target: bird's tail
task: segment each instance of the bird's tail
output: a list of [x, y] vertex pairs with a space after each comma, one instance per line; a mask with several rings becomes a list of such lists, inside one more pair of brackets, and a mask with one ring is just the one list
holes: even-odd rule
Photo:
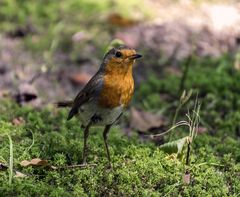
[[57, 101], [56, 106], [60, 108], [63, 107], [72, 107], [73, 103], [73, 101], [60, 101], [62, 102], [58, 102]]

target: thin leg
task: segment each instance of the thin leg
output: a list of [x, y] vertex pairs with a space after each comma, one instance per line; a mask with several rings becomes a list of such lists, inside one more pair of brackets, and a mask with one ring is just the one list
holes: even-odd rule
[[87, 139], [89, 135], [89, 130], [92, 123], [91, 121], [86, 127], [84, 131], [84, 139], [83, 154], [83, 162], [81, 163], [85, 164], [86, 163], [87, 151]]
[[105, 126], [105, 128], [103, 134], [104, 143], [106, 148], [108, 160], [109, 161], [109, 165], [111, 166], [111, 162], [110, 155], [108, 147], [107, 139], [108, 137], [108, 132], [109, 132], [112, 125], [109, 125]]

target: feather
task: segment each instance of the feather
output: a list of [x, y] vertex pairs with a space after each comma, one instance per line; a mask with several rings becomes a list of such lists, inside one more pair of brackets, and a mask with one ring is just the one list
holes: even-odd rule
[[100, 71], [96, 73], [86, 85], [78, 94], [74, 100], [70, 111], [68, 116], [68, 120], [69, 120], [75, 115], [78, 113], [79, 109], [83, 104], [92, 99], [96, 97], [100, 92], [102, 88], [103, 84], [103, 75]]

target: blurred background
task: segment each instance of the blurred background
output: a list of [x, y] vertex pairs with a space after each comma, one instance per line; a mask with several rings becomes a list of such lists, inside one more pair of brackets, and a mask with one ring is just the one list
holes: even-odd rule
[[[220, 128], [228, 128], [228, 133], [239, 136], [240, 132], [239, 122], [240, 114], [236, 109], [240, 109], [240, 87], [239, 83], [240, 57], [239, 49], [240, 39], [240, 5], [238, 1], [204, 0], [147, 0], [143, 1], [131, 0], [126, 1], [114, 0], [69, 0], [53, 1], [48, 0], [40, 1], [5, 0], [0, 2], [0, 98], [12, 98], [21, 105], [31, 105], [37, 107], [41, 107], [60, 100], [72, 99], [87, 82], [92, 75], [97, 71], [108, 46], [113, 39], [121, 39], [129, 46], [135, 48], [143, 57], [134, 68], [134, 75], [136, 83], [136, 91], [132, 106], [142, 111], [132, 110], [130, 115], [134, 120], [127, 124], [138, 130], [149, 130], [168, 125], [171, 121], [183, 90], [192, 90], [198, 93], [203, 104], [202, 113], [203, 132], [215, 133]], [[146, 125], [137, 126], [145, 114], [140, 114], [147, 111], [159, 115], [146, 121]], [[184, 116], [186, 110], [181, 113]]]

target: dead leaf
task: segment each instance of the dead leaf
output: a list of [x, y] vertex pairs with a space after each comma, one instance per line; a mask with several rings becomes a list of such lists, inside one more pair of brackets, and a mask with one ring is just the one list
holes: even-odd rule
[[108, 22], [113, 25], [120, 27], [130, 27], [135, 25], [139, 23], [139, 22], [133, 19], [127, 18], [117, 13], [113, 13], [109, 15], [107, 19]]
[[93, 75], [91, 75], [86, 72], [80, 72], [82, 73], [78, 73], [70, 75], [69, 78], [72, 83], [76, 85], [84, 85], [89, 81], [92, 76]]
[[27, 175], [22, 173], [18, 171], [16, 171], [16, 173], [14, 177], [18, 178], [22, 178], [27, 177]]
[[25, 124], [25, 119], [24, 121], [23, 117], [19, 117], [15, 118], [12, 120], [12, 124], [16, 126], [17, 126]]
[[32, 161], [23, 160], [20, 164], [22, 167], [35, 166], [49, 166], [49, 164], [47, 160], [43, 160], [39, 158], [35, 158], [35, 159], [30, 160]]
[[20, 164], [22, 167], [26, 167], [30, 165], [30, 162], [26, 160], [23, 160], [23, 162], [22, 160]]
[[47, 160], [43, 160], [39, 158], [33, 158], [35, 159], [30, 160], [32, 161], [24, 160], [19, 164], [23, 167], [36, 166], [42, 167], [40, 166], [44, 167], [48, 167], [54, 170], [58, 168], [57, 167], [50, 165], [48, 161]]
[[183, 177], [183, 183], [189, 185], [191, 180], [191, 176], [190, 173], [186, 172]]
[[150, 112], [147, 112], [135, 109], [136, 108], [131, 108], [130, 115], [130, 127], [138, 130], [139, 131], [143, 132], [148, 131], [151, 129], [158, 128], [163, 126], [166, 125], [166, 120], [161, 116], [154, 114]]

